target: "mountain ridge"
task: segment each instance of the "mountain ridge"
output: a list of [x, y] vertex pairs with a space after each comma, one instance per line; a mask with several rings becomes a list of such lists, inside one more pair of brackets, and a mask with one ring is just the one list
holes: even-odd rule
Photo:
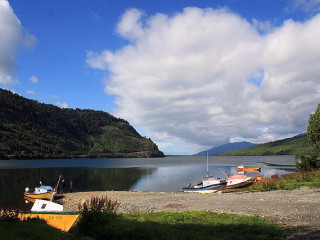
[[227, 152], [244, 149], [255, 145], [255, 144], [245, 141], [241, 141], [243, 142], [228, 143], [217, 146], [214, 147], [204, 151], [199, 152], [196, 154], [193, 155], [200, 156], [205, 156], [208, 152], [208, 155], [213, 156], [211, 155], [216, 155]]
[[230, 152], [221, 153], [220, 156], [255, 156], [278, 155], [294, 155], [307, 154], [310, 152], [311, 148], [308, 143], [307, 137], [307, 133], [302, 133], [290, 138], [287, 138], [275, 141], [262, 144], [258, 144], [254, 146], [241, 150], [234, 151]]
[[23, 97], [4, 89], [0, 89], [0, 159], [50, 158], [67, 158], [90, 157], [160, 157], [165, 156], [152, 141], [152, 140], [141, 136], [126, 120], [115, 117], [105, 112], [86, 109], [62, 109], [53, 105], [41, 103]]

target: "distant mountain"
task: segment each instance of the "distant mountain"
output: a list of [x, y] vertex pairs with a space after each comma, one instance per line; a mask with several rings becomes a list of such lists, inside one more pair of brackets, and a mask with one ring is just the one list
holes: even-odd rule
[[223, 153], [230, 152], [232, 151], [245, 149], [251, 147], [255, 145], [255, 144], [249, 142], [244, 141], [242, 142], [229, 143], [225, 144], [215, 147], [214, 147], [208, 150], [200, 152], [194, 155], [201, 156], [205, 156], [208, 152], [208, 155], [217, 155]]
[[230, 156], [252, 156], [275, 155], [290, 155], [307, 154], [311, 150], [309, 144], [308, 146], [307, 136], [305, 132], [304, 134], [300, 134], [294, 137], [272, 142], [270, 142], [263, 144], [256, 145], [252, 147], [242, 150], [224, 153], [223, 153], [219, 155]]
[[6, 90], [0, 89], [0, 159], [48, 158], [68, 158], [91, 157], [154, 157], [165, 156], [152, 141], [152, 140], [141, 136], [126, 120], [120, 119], [101, 111], [75, 109], [62, 109], [52, 105], [40, 103], [36, 101], [27, 99], [11, 92]]

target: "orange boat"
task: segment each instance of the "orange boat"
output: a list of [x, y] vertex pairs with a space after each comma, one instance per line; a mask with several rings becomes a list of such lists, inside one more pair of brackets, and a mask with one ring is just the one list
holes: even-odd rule
[[68, 232], [70, 229], [74, 224], [78, 218], [80, 214], [79, 212], [31, 212], [29, 213], [18, 213], [18, 218], [23, 221], [29, 218], [37, 218], [45, 220], [47, 224], [51, 226], [61, 230], [61, 231]]
[[256, 167], [254, 168], [248, 168], [244, 165], [239, 165], [239, 167], [238, 165], [236, 169], [238, 173], [239, 172], [261, 172], [261, 168]]
[[76, 212], [65, 209], [63, 205], [50, 201], [38, 199], [36, 199], [30, 212], [20, 212], [1, 210], [0, 214], [4, 214], [8, 216], [15, 217], [23, 221], [29, 218], [37, 218], [45, 220], [47, 224], [51, 226], [61, 230], [61, 231], [68, 232], [80, 216], [80, 212]]

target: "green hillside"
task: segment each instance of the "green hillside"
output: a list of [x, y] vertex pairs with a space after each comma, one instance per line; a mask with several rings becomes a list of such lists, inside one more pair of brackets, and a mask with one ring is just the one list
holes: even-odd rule
[[225, 153], [219, 155], [228, 156], [252, 156], [275, 155], [289, 155], [308, 154], [309, 151], [310, 153], [310, 146], [308, 145], [307, 136], [306, 134], [302, 134], [304, 135], [299, 135], [294, 137], [281, 140], [253, 146], [243, 150], [234, 151], [226, 153]]
[[75, 109], [61, 109], [55, 106], [47, 104], [42, 104], [36, 101], [27, 99], [11, 92], [6, 90], [0, 89], [0, 159], [48, 158], [66, 158], [89, 157], [140, 157], [163, 156], [163, 154], [151, 140], [141, 136], [128, 122], [122, 119], [116, 118], [109, 114], [101, 111]]

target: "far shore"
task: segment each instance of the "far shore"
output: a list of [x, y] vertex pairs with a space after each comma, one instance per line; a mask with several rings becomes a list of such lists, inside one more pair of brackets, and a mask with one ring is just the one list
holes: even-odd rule
[[119, 213], [126, 213], [148, 212], [169, 211], [194, 211], [199, 210], [212, 211], [218, 213], [228, 213], [242, 215], [258, 216], [267, 220], [293, 227], [301, 227], [309, 229], [313, 231], [320, 231], [320, 188], [311, 188], [304, 187], [294, 190], [283, 190], [264, 192], [245, 192], [223, 193], [204, 194], [177, 192], [155, 192], [121, 191], [105, 191], [85, 192], [65, 193], [63, 198], [58, 201], [63, 203], [66, 208], [73, 210], [78, 210], [78, 204], [94, 196], [107, 196], [111, 199], [120, 202]]

